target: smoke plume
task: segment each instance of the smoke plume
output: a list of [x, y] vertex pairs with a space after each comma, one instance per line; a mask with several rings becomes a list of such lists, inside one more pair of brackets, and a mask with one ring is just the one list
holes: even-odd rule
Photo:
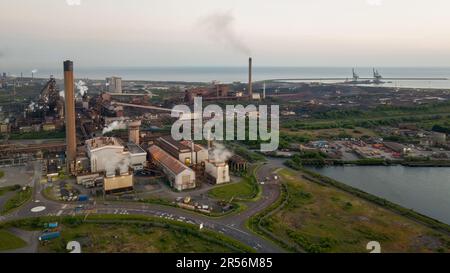
[[236, 32], [234, 25], [235, 18], [230, 10], [226, 12], [217, 12], [200, 19], [198, 23], [199, 27], [203, 29], [212, 41], [219, 42], [233, 49], [246, 55], [251, 55], [251, 51], [250, 49], [239, 36]]
[[210, 150], [210, 158], [215, 162], [226, 162], [232, 155], [233, 157], [233, 153], [226, 148], [223, 144], [218, 143], [214, 143], [214, 148], [211, 152]]
[[31, 111], [35, 111], [37, 104], [35, 102], [31, 102], [28, 107], [29, 110]]
[[111, 123], [106, 127], [104, 128], [102, 133], [105, 134], [112, 131], [121, 129], [125, 129], [126, 127], [126, 123], [122, 120], [118, 121], [115, 121]]
[[81, 80], [79, 80], [79, 81], [75, 83], [77, 90], [77, 95], [81, 96], [82, 97], [87, 93], [88, 89], [88, 87], [87, 87], [85, 82]]

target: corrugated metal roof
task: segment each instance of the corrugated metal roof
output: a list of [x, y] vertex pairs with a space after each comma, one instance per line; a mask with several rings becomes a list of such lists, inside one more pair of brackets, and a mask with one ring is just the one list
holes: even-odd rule
[[167, 168], [173, 173], [177, 175], [181, 173], [186, 170], [190, 170], [189, 168], [173, 157], [159, 147], [155, 145], [154, 145], [149, 148], [150, 155], [151, 153], [152, 158]]
[[[183, 145], [185, 145], [191, 152], [192, 141], [184, 140], [179, 142]], [[204, 150], [206, 149], [201, 146], [197, 144], [194, 144], [194, 151], [197, 152]]]
[[126, 145], [127, 149], [131, 152], [129, 153], [135, 154], [139, 154], [146, 153], [144, 149], [143, 149], [138, 145], [134, 143], [127, 143]]
[[179, 141], [174, 140], [171, 136], [162, 136], [164, 137], [160, 137], [160, 139], [161, 141], [166, 143], [172, 146], [180, 152], [185, 152], [190, 151], [190, 147], [188, 147], [184, 145]]

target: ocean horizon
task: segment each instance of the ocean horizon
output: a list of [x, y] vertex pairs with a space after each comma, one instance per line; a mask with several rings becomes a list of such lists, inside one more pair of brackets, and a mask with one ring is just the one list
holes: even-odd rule
[[[79, 79], [88, 79], [103, 80], [108, 77], [113, 76], [119, 76], [125, 81], [169, 81], [192, 82], [208, 82], [217, 81], [225, 83], [238, 82], [247, 82], [248, 73], [248, 67], [244, 66], [170, 66], [128, 67], [79, 67], [75, 66], [75, 77]], [[352, 67], [313, 67], [281, 66], [253, 66], [253, 81], [261, 81], [275, 79], [285, 79], [312, 78], [316, 79], [325, 78], [333, 78], [352, 79]], [[355, 70], [361, 78], [372, 78], [374, 68], [385, 78], [450, 78], [450, 67], [356, 67]], [[387, 82], [381, 86], [398, 87], [435, 88], [450, 88], [450, 81], [423, 80], [405, 81], [407, 80]], [[63, 77], [62, 65], [61, 68], [52, 68], [38, 69], [34, 76], [44, 78], [54, 75], [57, 79]], [[7, 72], [7, 74], [16, 76], [20, 75], [20, 71]], [[25, 73], [22, 74], [26, 77], [31, 76], [31, 72]], [[331, 82], [327, 81], [314, 80], [314, 82]]]

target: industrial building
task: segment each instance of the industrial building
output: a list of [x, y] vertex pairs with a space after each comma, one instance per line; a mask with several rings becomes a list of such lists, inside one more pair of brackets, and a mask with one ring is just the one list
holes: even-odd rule
[[111, 93], [117, 93], [121, 94], [122, 92], [122, 78], [113, 76], [113, 77], [108, 78], [106, 79], [108, 87], [108, 92]]
[[86, 141], [86, 152], [88, 156], [90, 164], [90, 171], [92, 174], [97, 173], [105, 173], [104, 186], [105, 193], [112, 192], [116, 192], [122, 190], [127, 190], [133, 187], [133, 176], [130, 172], [130, 168], [133, 170], [142, 170], [146, 162], [147, 153], [135, 143], [129, 143], [124, 146], [118, 138], [110, 137], [97, 137]]
[[229, 167], [226, 162], [221, 162], [211, 159], [208, 149], [205, 148], [188, 140], [178, 141], [174, 140], [171, 136], [165, 136], [157, 139], [155, 142], [158, 148], [162, 150], [172, 158], [186, 166], [191, 166], [197, 173], [197, 179], [204, 177], [206, 181], [212, 184], [221, 184], [230, 182]]
[[165, 151], [159, 147], [154, 145], [149, 148], [149, 152], [153, 163], [162, 169], [167, 176], [170, 183], [170, 186], [179, 191], [196, 188], [195, 172]]
[[[105, 172], [107, 176], [114, 176], [119, 162], [123, 162], [130, 159], [130, 154], [121, 143], [117, 138], [109, 137], [98, 137], [86, 141], [86, 151], [88, 156], [90, 160], [91, 171], [92, 173]], [[122, 163], [120, 172], [128, 172], [128, 165]], [[115, 165], [113, 161], [118, 162]]]
[[119, 167], [121, 173], [128, 172], [128, 167], [135, 167], [139, 169], [142, 169], [146, 161], [146, 157], [147, 153], [139, 146], [133, 143], [127, 143], [125, 147], [118, 138], [110, 137], [97, 137], [86, 141], [86, 151], [90, 161], [91, 171], [92, 173], [105, 172], [107, 177], [113, 175]]
[[214, 184], [222, 184], [230, 182], [229, 167], [228, 163], [222, 162], [216, 162], [212, 160], [209, 160], [205, 162], [205, 170], [206, 176], [208, 181], [212, 182]]
[[138, 145], [130, 142], [126, 144], [126, 148], [130, 154], [130, 166], [133, 170], [134, 171], [142, 170], [144, 167], [144, 165], [147, 160], [147, 152]]
[[254, 99], [258, 100], [262, 98], [259, 93], [253, 93], [252, 70], [252, 58], [249, 58], [248, 67], [248, 82], [247, 86], [246, 95], [242, 90], [246, 88], [244, 87], [241, 88], [243, 89], [231, 91], [230, 85], [226, 84], [219, 84], [213, 83], [212, 86], [206, 87], [198, 87], [189, 89], [185, 91], [185, 96], [184, 100], [188, 103], [193, 103], [195, 97], [202, 97], [202, 99], [206, 101], [223, 100], [233, 100], [250, 99]]
[[123, 174], [119, 176], [107, 177], [105, 177], [104, 182], [104, 192], [107, 194], [111, 193], [115, 193], [133, 190], [133, 175], [131, 174]]
[[176, 141], [170, 136], [165, 136], [157, 139], [156, 144], [172, 156], [184, 164], [188, 166], [193, 165], [200, 164], [208, 159], [208, 150], [199, 145], [195, 144], [190, 141]]
[[229, 167], [230, 165], [230, 170], [239, 173], [246, 172], [248, 167], [248, 161], [238, 155], [233, 155], [228, 161]]

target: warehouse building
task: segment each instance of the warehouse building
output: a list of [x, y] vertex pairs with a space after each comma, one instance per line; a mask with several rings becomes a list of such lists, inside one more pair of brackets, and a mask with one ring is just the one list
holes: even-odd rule
[[91, 172], [94, 173], [105, 172], [107, 176], [114, 176], [118, 167], [121, 173], [128, 172], [129, 164], [125, 164], [130, 160], [130, 152], [126, 151], [120, 140], [116, 138], [110, 137], [97, 137], [86, 141], [87, 154], [90, 160]]
[[195, 188], [196, 187], [195, 176], [195, 172], [182, 163], [170, 154], [165, 151], [159, 147], [154, 145], [149, 148], [149, 152], [153, 163], [163, 170], [163, 171], [167, 176], [170, 183], [170, 186], [174, 188], [179, 191]]
[[130, 172], [130, 167], [134, 170], [142, 170], [146, 160], [147, 153], [139, 145], [132, 143], [128, 143], [125, 147], [118, 138], [110, 137], [97, 137], [86, 141], [86, 151], [89, 159], [91, 174], [97, 174], [102, 173], [105, 177], [103, 185], [105, 193], [112, 193], [120, 191], [126, 191], [133, 188], [133, 176]]
[[165, 136], [157, 139], [156, 142], [157, 145], [172, 156], [177, 159], [184, 164], [188, 166], [195, 164], [200, 164], [208, 159], [208, 150], [199, 145], [191, 143], [193, 141], [178, 141], [174, 140], [171, 136]]
[[126, 148], [129, 151], [130, 155], [130, 167], [135, 171], [142, 170], [146, 161], [147, 157], [147, 152], [138, 145], [134, 143], [127, 143]]

